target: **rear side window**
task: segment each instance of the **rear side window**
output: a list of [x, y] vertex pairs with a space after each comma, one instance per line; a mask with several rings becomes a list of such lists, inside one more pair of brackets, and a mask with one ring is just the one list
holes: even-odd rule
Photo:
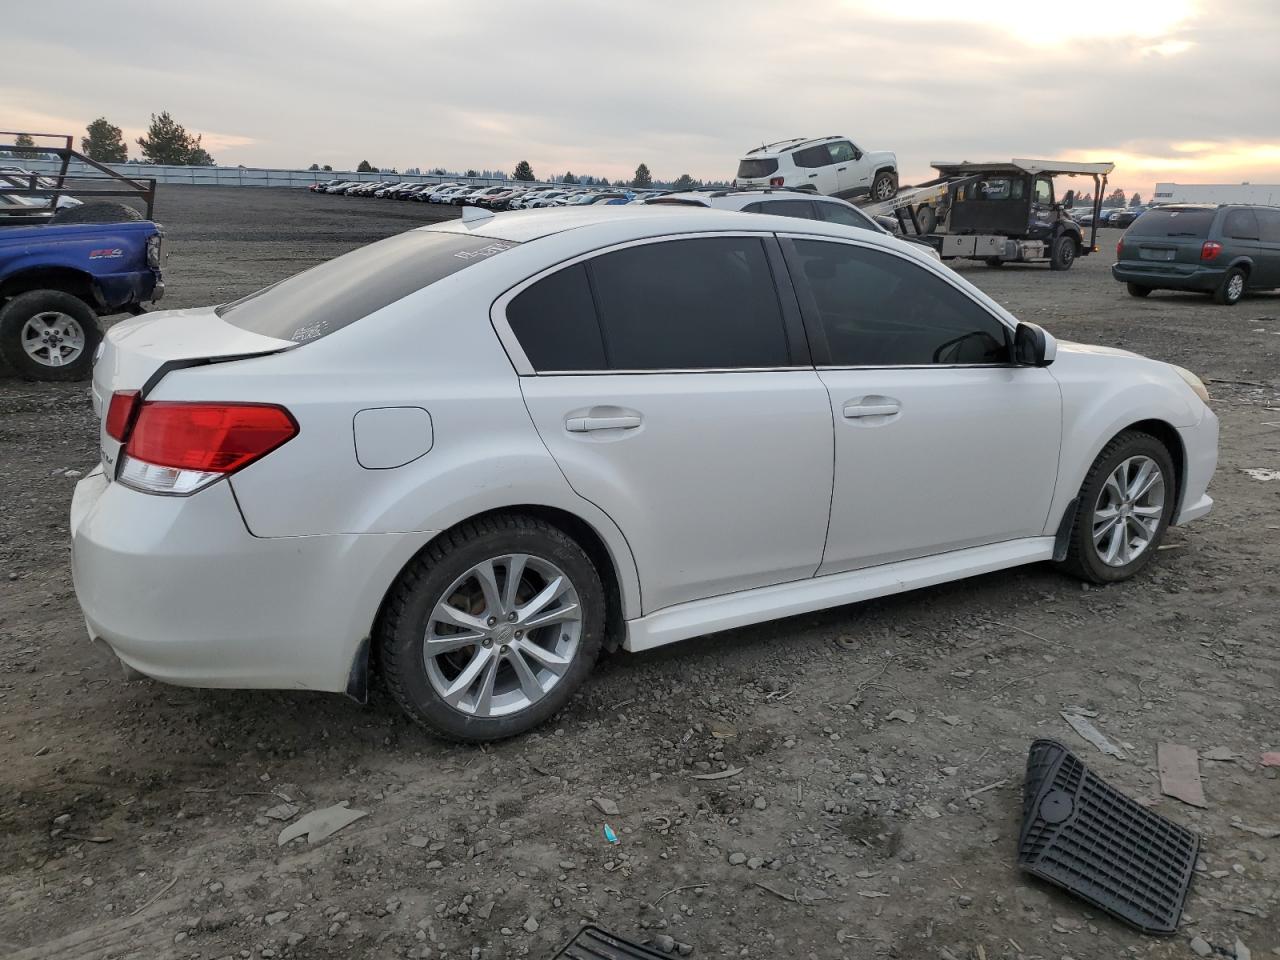
[[216, 313], [234, 326], [270, 337], [304, 343], [319, 339], [474, 263], [479, 262], [518, 245], [512, 242], [448, 232], [413, 230], [358, 249], [233, 302], [218, 307]]
[[658, 242], [631, 247], [594, 258], [589, 266], [609, 368], [617, 370], [723, 369], [786, 366], [791, 362], [776, 290], [761, 239], [752, 237], [715, 237]]
[[1280, 210], [1257, 209], [1255, 213], [1258, 220], [1261, 240], [1268, 243], [1280, 243]]
[[770, 176], [778, 170], [778, 160], [773, 158], [757, 159], [748, 159], [740, 160], [737, 176], [741, 178], [760, 178]]
[[804, 168], [814, 168], [826, 166], [832, 162], [830, 153], [826, 145], [819, 145], [795, 151], [793, 158], [796, 166]]
[[786, 199], [755, 202], [744, 207], [742, 212], [755, 213], [763, 213], [772, 215], [804, 219], [815, 219], [812, 202], [806, 199]]
[[1223, 232], [1226, 237], [1236, 239], [1259, 240], [1260, 236], [1258, 219], [1252, 210], [1241, 209], [1229, 211], [1225, 220]]
[[507, 320], [534, 369], [540, 372], [602, 370], [607, 366], [585, 264], [579, 263], [556, 272], [525, 289], [510, 302], [506, 310]]
[[848, 244], [820, 241], [795, 240], [800, 276], [795, 278], [802, 287], [807, 287], [828, 342], [833, 366], [898, 366], [1009, 363], [1008, 328], [975, 301], [920, 266], [893, 255]]
[[1175, 209], [1159, 208], [1149, 210], [1135, 221], [1129, 232], [1133, 235], [1147, 237], [1207, 237], [1218, 212], [1214, 209]]

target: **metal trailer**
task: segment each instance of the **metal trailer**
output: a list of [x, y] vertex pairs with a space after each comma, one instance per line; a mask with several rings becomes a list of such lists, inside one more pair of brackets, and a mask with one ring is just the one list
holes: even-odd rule
[[[903, 188], [894, 199], [863, 207], [873, 216], [894, 218], [901, 233], [916, 236], [935, 247], [944, 259], [977, 259], [994, 266], [1009, 262], [1048, 261], [1054, 269], [1068, 269], [1077, 257], [1097, 252], [1097, 225], [1108, 178], [1115, 164], [1017, 159], [986, 163], [958, 162], [933, 162], [941, 176], [914, 187]], [[1054, 195], [1054, 176], [1087, 176], [1093, 180], [1093, 217], [1086, 243], [1082, 227], [1070, 217], [1076, 191], [1070, 190], [1060, 199]]]
[[[0, 204], [0, 225], [32, 225], [48, 223], [57, 211], [58, 197], [74, 194], [80, 200], [122, 197], [141, 199], [145, 206], [145, 219], [153, 220], [156, 183], [155, 178], [127, 177], [73, 149], [74, 138], [70, 135], [0, 131], [0, 150], [11, 160], [20, 163], [24, 158], [38, 159], [53, 158], [58, 165], [54, 172], [21, 174], [6, 173], [0, 181], [0, 196], [30, 197], [48, 201], [40, 205], [9, 206]], [[73, 159], [99, 172], [93, 174], [69, 173]], [[17, 145], [15, 139], [25, 135], [37, 143], [33, 146]], [[58, 142], [62, 145], [42, 145], [41, 140]], [[68, 180], [76, 185], [68, 187]]]

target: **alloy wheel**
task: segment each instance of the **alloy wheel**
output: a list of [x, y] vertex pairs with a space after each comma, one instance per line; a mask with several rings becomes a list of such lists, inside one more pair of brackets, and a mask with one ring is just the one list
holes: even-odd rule
[[20, 338], [25, 352], [38, 364], [48, 367], [59, 367], [75, 362], [84, 351], [86, 342], [85, 332], [78, 320], [68, 314], [57, 311], [42, 311], [30, 317], [23, 326]]
[[1233, 301], [1238, 299], [1242, 296], [1244, 288], [1244, 278], [1241, 274], [1237, 273], [1230, 277], [1227, 288], [1227, 296], [1229, 300]]
[[1107, 566], [1120, 567], [1128, 565], [1149, 549], [1159, 528], [1165, 507], [1166, 487], [1163, 473], [1156, 461], [1149, 457], [1138, 455], [1124, 460], [1111, 472], [1103, 486], [1093, 512], [1093, 543], [1099, 557]]
[[576, 587], [559, 567], [545, 559], [527, 554], [510, 554], [481, 561], [456, 579], [432, 609], [423, 640], [422, 651], [428, 679], [441, 699], [455, 710], [470, 716], [491, 718], [515, 714], [533, 705], [551, 691], [571, 667], [582, 636], [582, 611]]

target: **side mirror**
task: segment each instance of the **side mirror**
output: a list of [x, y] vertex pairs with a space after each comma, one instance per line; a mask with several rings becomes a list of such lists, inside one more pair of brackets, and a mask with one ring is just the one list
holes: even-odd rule
[[854, 153], [854, 161], [859, 161], [863, 158], [863, 153], [859, 149], [855, 148]]
[[1066, 209], [1070, 209], [1074, 206], [1075, 194], [1075, 190], [1068, 190], [1064, 196], [1062, 206]]
[[1014, 362], [1022, 366], [1045, 367], [1053, 363], [1056, 356], [1056, 341], [1054, 337], [1037, 324], [1020, 322], [1015, 330], [1014, 341]]

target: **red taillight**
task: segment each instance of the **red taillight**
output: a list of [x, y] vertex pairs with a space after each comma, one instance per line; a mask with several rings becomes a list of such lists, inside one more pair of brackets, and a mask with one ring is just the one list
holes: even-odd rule
[[780, 187], [784, 186], [785, 182], [784, 177], [772, 177], [769, 182], [771, 187]]
[[1220, 243], [1213, 241], [1205, 241], [1202, 245], [1200, 257], [1201, 261], [1213, 261], [1220, 253], [1223, 247]]
[[107, 435], [120, 442], [126, 441], [140, 404], [140, 393], [136, 390], [113, 392], [109, 405], [105, 425]]
[[1122, 255], [1123, 239], [1117, 240], [1116, 249], [1116, 258], [1120, 259]]
[[264, 456], [296, 436], [299, 431], [297, 423], [286, 409], [277, 405], [158, 401], [142, 403], [125, 449], [128, 457], [158, 466], [209, 473], [229, 474]]

